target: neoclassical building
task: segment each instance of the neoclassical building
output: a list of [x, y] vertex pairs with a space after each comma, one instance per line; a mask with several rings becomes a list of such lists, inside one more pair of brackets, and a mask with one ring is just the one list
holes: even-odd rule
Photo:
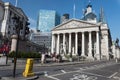
[[63, 56], [66, 54], [70, 55], [71, 54], [75, 56], [83, 56], [87, 58], [88, 59], [96, 59], [98, 60], [103, 59], [109, 59], [109, 54], [111, 51], [112, 40], [111, 37], [109, 28], [107, 24], [107, 23], [104, 22], [103, 10], [102, 8], [100, 13], [101, 13], [99, 21], [97, 21], [97, 17], [92, 11], [92, 5], [90, 4], [88, 4], [86, 8], [84, 16], [81, 20], [77, 19], [71, 19], [55, 27], [52, 31], [52, 40], [51, 49], [51, 53], [54, 53], [59, 54]]
[[[16, 7], [8, 2], [4, 2], [1, 0], [0, 1], [0, 12], [1, 10], [0, 15], [0, 32], [2, 36], [3, 40], [0, 45], [1, 46], [4, 44], [8, 44], [9, 47], [10, 45], [10, 51], [16, 51], [17, 38], [17, 34], [19, 34], [19, 45], [23, 44], [25, 44], [21, 46], [23, 47], [20, 46], [19, 49], [21, 51], [29, 51], [24, 49], [29, 49], [29, 47], [25, 45], [29, 45], [31, 46], [32, 44], [34, 48], [34, 44], [27, 43], [26, 39], [27, 37], [26, 31], [28, 30], [26, 30], [28, 27], [28, 18], [27, 16], [21, 8], [17, 7]], [[5, 40], [8, 39], [8, 40], [7, 42], [3, 41]], [[18, 30], [19, 28], [19, 32]]]
[[21, 8], [17, 7], [16, 7], [8, 2], [4, 2], [3, 5], [4, 6], [3, 9], [3, 15], [2, 22], [0, 27], [0, 31], [4, 37], [9, 38], [11, 38], [12, 35], [17, 33], [16, 28], [20, 26], [17, 26], [15, 25], [17, 24], [13, 18], [15, 17], [19, 19], [18, 23], [19, 21], [21, 24], [20, 23], [21, 30], [20, 31], [20, 35], [21, 39], [24, 39], [25, 37], [25, 31], [26, 27], [29, 27], [27, 26], [26, 25], [27, 21], [28, 23], [28, 18]]

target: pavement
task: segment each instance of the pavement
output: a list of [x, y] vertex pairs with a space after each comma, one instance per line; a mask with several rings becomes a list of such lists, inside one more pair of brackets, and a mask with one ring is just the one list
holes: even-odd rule
[[[71, 65], [80, 64], [92, 62], [100, 62], [98, 61], [82, 61], [78, 62], [68, 62], [54, 63], [50, 63], [40, 64], [36, 63], [33, 65], [37, 67], [44, 66], [42, 67], [47, 66], [45, 67], [50, 66], [60, 66], [65, 65], [63, 66], [67, 65]], [[1, 77], [0, 75], [0, 80], [34, 80], [39, 78], [40, 77], [36, 75], [45, 75], [45, 73], [43, 72], [39, 72], [41, 73], [34, 72], [35, 74], [35, 76], [30, 77], [26, 78], [22, 76], [16, 76], [15, 78], [11, 77]], [[7, 65], [0, 65], [0, 68], [4, 67], [8, 68], [6, 67], [11, 67], [14, 65], [9, 64]], [[18, 67], [23, 67], [23, 65], [21, 65]], [[103, 61], [104, 63], [104, 60]], [[18, 64], [19, 64], [19, 63], [18, 62]], [[20, 64], [21, 64], [21, 63], [20, 62]]]

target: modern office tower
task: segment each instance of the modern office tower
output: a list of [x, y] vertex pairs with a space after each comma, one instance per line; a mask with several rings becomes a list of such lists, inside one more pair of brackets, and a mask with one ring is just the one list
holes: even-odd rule
[[60, 24], [60, 17], [57, 13], [56, 11], [52, 10], [40, 10], [39, 13], [38, 21], [37, 30], [40, 30], [42, 32], [51, 32], [51, 31], [56, 25]]

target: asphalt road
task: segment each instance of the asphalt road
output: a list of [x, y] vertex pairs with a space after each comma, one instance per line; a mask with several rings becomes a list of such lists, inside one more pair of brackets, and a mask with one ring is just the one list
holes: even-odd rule
[[[46, 67], [41, 67], [41, 69], [39, 70], [44, 71], [45, 75], [43, 76], [39, 76], [39, 80], [120, 80], [120, 64], [113, 62], [96, 62], [94, 63], [80, 64], [72, 65], [62, 66]], [[34, 69], [35, 71], [37, 70], [35, 69]]]
[[[76, 64], [68, 65], [56, 66], [58, 65], [54, 66], [35, 66], [33, 67], [33, 71], [36, 72], [34, 73], [40, 77], [36, 80], [120, 80], [120, 63], [115, 63], [115, 61], [102, 61], [100, 62], [84, 63]], [[0, 67], [0, 75], [3, 77], [12, 77], [13, 70], [13, 66], [6, 66], [4, 67]], [[17, 65], [16, 76], [17, 77], [22, 77], [22, 74], [24, 70], [25, 65]], [[19, 80], [21, 79], [16, 79]]]

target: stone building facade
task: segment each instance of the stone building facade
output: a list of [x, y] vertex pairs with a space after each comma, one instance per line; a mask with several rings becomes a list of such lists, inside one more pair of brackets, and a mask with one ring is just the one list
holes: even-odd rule
[[102, 22], [98, 22], [96, 17], [98, 17], [92, 12], [92, 8], [91, 4], [89, 4], [86, 9], [86, 13], [83, 15], [85, 15], [82, 20], [76, 19], [71, 19], [57, 26], [52, 31], [52, 38], [51, 53], [54, 53], [59, 54], [63, 56], [66, 54], [70, 55], [71, 54], [77, 56], [84, 56], [85, 58], [94, 60], [94, 59], [98, 60], [103, 59], [109, 59], [109, 54], [111, 51], [112, 41], [110, 31], [108, 26], [107, 23]]
[[[8, 44], [10, 48], [10, 51], [15, 51], [16, 49], [17, 40], [18, 40], [17, 38], [16, 38], [11, 37], [14, 36], [14, 37], [18, 35], [19, 34], [19, 42], [20, 41], [24, 41], [22, 40], [26, 41], [26, 28], [28, 28], [28, 18], [22, 9], [18, 7], [16, 7], [8, 2], [4, 2], [0, 0], [0, 5], [1, 3], [0, 8], [1, 13], [0, 16], [0, 32], [2, 37], [1, 37], [3, 41], [2, 42], [4, 43], [0, 44], [0, 45], [4, 44]], [[12, 38], [14, 39], [12, 41]], [[7, 42], [4, 41], [7, 40]]]
[[1, 32], [3, 36], [10, 39], [13, 34], [17, 34], [16, 29], [18, 27], [20, 27], [15, 25], [17, 24], [13, 18], [15, 17], [19, 19], [19, 22], [21, 22], [21, 25], [19, 25], [23, 28], [20, 30], [20, 36], [23, 40], [25, 37], [25, 29], [27, 26], [26, 27], [26, 22], [28, 22], [28, 18], [25, 14], [22, 9], [14, 6], [8, 2], [4, 2], [6, 3], [3, 3], [4, 7], [4, 12], [3, 19], [1, 24], [1, 28], [0, 32]]
[[113, 41], [112, 46], [112, 54], [114, 59], [120, 59], [120, 47], [119, 42], [117, 45], [116, 41]]

